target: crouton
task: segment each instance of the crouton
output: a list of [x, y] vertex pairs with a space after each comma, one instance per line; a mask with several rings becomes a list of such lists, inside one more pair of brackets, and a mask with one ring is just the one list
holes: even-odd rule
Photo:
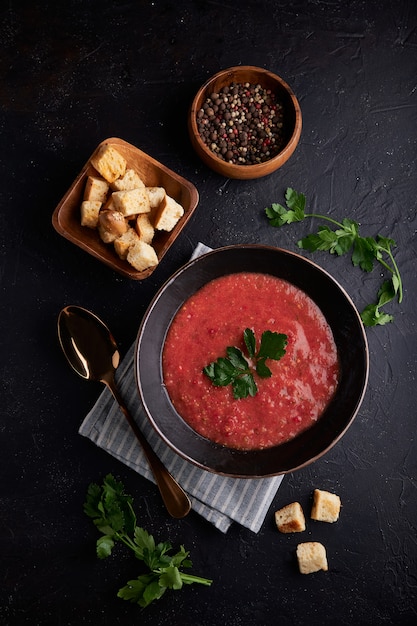
[[135, 228], [138, 235], [141, 240], [149, 244], [152, 242], [154, 235], [154, 228], [151, 222], [147, 213], [139, 214], [136, 219]]
[[157, 265], [159, 261], [153, 242], [156, 231], [171, 231], [184, 214], [184, 208], [172, 197], [168, 196], [163, 186], [147, 186], [145, 181], [138, 172], [129, 165], [123, 155], [109, 143], [102, 143], [91, 158], [90, 164], [96, 171], [96, 175], [92, 169], [86, 179], [83, 198], [81, 202], [81, 225], [96, 229], [101, 240], [107, 244], [113, 244], [115, 255], [126, 261], [139, 272]]
[[102, 203], [99, 201], [84, 200], [81, 204], [81, 225], [91, 228], [97, 228], [100, 209], [101, 209]]
[[108, 183], [112, 183], [117, 179], [121, 177], [125, 174], [127, 164], [123, 156], [114, 148], [108, 144], [102, 144], [92, 158], [91, 162], [93, 166]]
[[85, 187], [84, 192], [83, 200], [88, 201], [97, 201], [103, 204], [106, 200], [109, 189], [109, 185], [105, 179], [95, 176], [88, 176]]
[[298, 544], [296, 552], [300, 573], [305, 574], [313, 573], [321, 570], [328, 571], [328, 565], [325, 547], [320, 542], [307, 542]]
[[111, 243], [127, 231], [128, 226], [122, 214], [117, 211], [107, 210], [99, 213], [98, 226], [99, 235], [104, 243]]
[[139, 240], [129, 247], [127, 256], [127, 260], [137, 271], [142, 271], [150, 267], [155, 267], [158, 263], [158, 257], [153, 247], [139, 239]]
[[314, 489], [313, 504], [311, 512], [311, 518], [314, 520], [332, 523], [338, 521], [341, 505], [340, 497], [335, 494], [317, 489]]
[[128, 253], [129, 249], [139, 238], [134, 228], [129, 227], [126, 232], [114, 240], [114, 247], [116, 252], [121, 259], [126, 260]]
[[301, 506], [298, 502], [294, 502], [289, 504], [275, 512], [275, 522], [279, 531], [283, 533], [300, 532], [304, 531], [306, 527], [304, 514]]
[[106, 202], [103, 204], [102, 208], [103, 212], [105, 210], [117, 210], [112, 196], [114, 194], [110, 194], [107, 198]]
[[140, 213], [146, 213], [150, 212], [150, 208], [149, 197], [146, 188], [136, 188], [136, 189], [113, 192], [112, 197], [115, 207], [119, 211], [125, 216], [129, 216], [136, 215]]
[[147, 188], [150, 202], [151, 209], [159, 207], [166, 194], [165, 188], [161, 187], [149, 187]]
[[124, 175], [113, 182], [111, 185], [112, 190], [117, 191], [131, 190], [138, 188], [144, 188], [145, 184], [138, 174], [132, 169], [127, 169]]
[[166, 194], [156, 212], [154, 219], [154, 227], [158, 230], [171, 231], [175, 226], [184, 213], [183, 207], [172, 198]]

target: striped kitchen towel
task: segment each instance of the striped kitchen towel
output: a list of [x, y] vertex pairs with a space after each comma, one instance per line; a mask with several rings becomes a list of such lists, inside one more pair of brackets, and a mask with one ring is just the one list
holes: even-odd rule
[[[259, 531], [283, 477], [281, 476], [258, 479], [244, 479], [220, 476], [197, 467], [180, 457], [163, 442], [149, 422], [142, 407], [135, 380], [134, 365], [134, 346], [133, 344], [116, 371], [116, 382], [127, 407], [159, 457], [190, 497], [193, 509], [225, 533], [234, 521], [254, 532]], [[153, 476], [149, 468], [145, 457], [136, 439], [120, 409], [106, 387], [81, 425], [78, 432], [140, 474], [154, 482]], [[211, 250], [202, 244], [198, 244], [193, 257]]]

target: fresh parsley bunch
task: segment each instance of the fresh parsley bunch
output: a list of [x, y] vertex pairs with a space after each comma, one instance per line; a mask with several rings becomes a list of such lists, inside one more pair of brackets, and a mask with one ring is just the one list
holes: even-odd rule
[[123, 484], [117, 481], [110, 473], [104, 478], [102, 486], [93, 483], [89, 486], [84, 507], [85, 513], [91, 518], [102, 535], [97, 541], [96, 548], [98, 558], [103, 559], [109, 556], [117, 542], [122, 543], [133, 551], [137, 559], [141, 560], [146, 565], [148, 572], [129, 582], [118, 591], [118, 597], [138, 604], [142, 607], [146, 607], [153, 601], [161, 598], [167, 589], [179, 590], [186, 584], [198, 583], [209, 586], [213, 581], [185, 573], [179, 568], [188, 568], [192, 566], [188, 553], [182, 545], [179, 551], [172, 555], [172, 545], [168, 542], [156, 543], [153, 536], [143, 529], [136, 525], [136, 516], [133, 509], [133, 498], [125, 493]]
[[[300, 248], [313, 252], [317, 250], [328, 251], [339, 256], [347, 253], [352, 250], [351, 260], [354, 266], [359, 266], [363, 271], [370, 272], [373, 268], [376, 261], [391, 274], [391, 278], [383, 282], [377, 294], [377, 301], [365, 307], [361, 314], [362, 321], [367, 326], [383, 325], [392, 321], [394, 317], [382, 311], [382, 307], [397, 297], [400, 304], [403, 298], [403, 290], [401, 276], [391, 249], [396, 246], [395, 240], [378, 235], [376, 238], [360, 236], [358, 223], [346, 218], [339, 222], [328, 216], [312, 213], [305, 213], [306, 199], [305, 195], [287, 187], [285, 196], [286, 206], [276, 203], [269, 207], [265, 211], [271, 225], [277, 227], [315, 217], [333, 224], [337, 228], [333, 230], [327, 226], [321, 226], [316, 233], [312, 233], [298, 242]], [[388, 262], [384, 259], [388, 256]]]
[[253, 374], [254, 370], [262, 378], [268, 378], [273, 374], [266, 364], [267, 359], [279, 360], [285, 355], [287, 342], [287, 335], [267, 330], [262, 333], [259, 350], [257, 350], [255, 334], [252, 329], [246, 328], [243, 334], [244, 341], [250, 361], [244, 356], [241, 350], [235, 347], [226, 347], [227, 357], [221, 357], [207, 366], [202, 370], [215, 386], [223, 386], [232, 385], [234, 399], [240, 399], [256, 395], [258, 388]]

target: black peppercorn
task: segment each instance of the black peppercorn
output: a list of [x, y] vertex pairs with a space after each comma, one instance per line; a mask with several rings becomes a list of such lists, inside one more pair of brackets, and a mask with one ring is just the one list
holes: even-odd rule
[[248, 165], [264, 162], [279, 153], [284, 145], [283, 128], [284, 109], [282, 104], [270, 90], [265, 89], [258, 84], [241, 83], [234, 83], [223, 87], [219, 92], [212, 93], [206, 100], [197, 114], [197, 122], [198, 130], [203, 141], [211, 151], [220, 158], [233, 164]]

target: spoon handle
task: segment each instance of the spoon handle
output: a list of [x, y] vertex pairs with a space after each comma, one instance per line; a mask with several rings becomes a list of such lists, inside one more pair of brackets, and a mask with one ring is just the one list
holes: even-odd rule
[[107, 386], [115, 399], [119, 405], [142, 448], [153, 474], [165, 505], [170, 515], [175, 518], [183, 518], [188, 514], [191, 508], [191, 504], [187, 495], [160, 460], [137, 425], [124, 403], [115, 384], [113, 376], [112, 378], [103, 381]]

